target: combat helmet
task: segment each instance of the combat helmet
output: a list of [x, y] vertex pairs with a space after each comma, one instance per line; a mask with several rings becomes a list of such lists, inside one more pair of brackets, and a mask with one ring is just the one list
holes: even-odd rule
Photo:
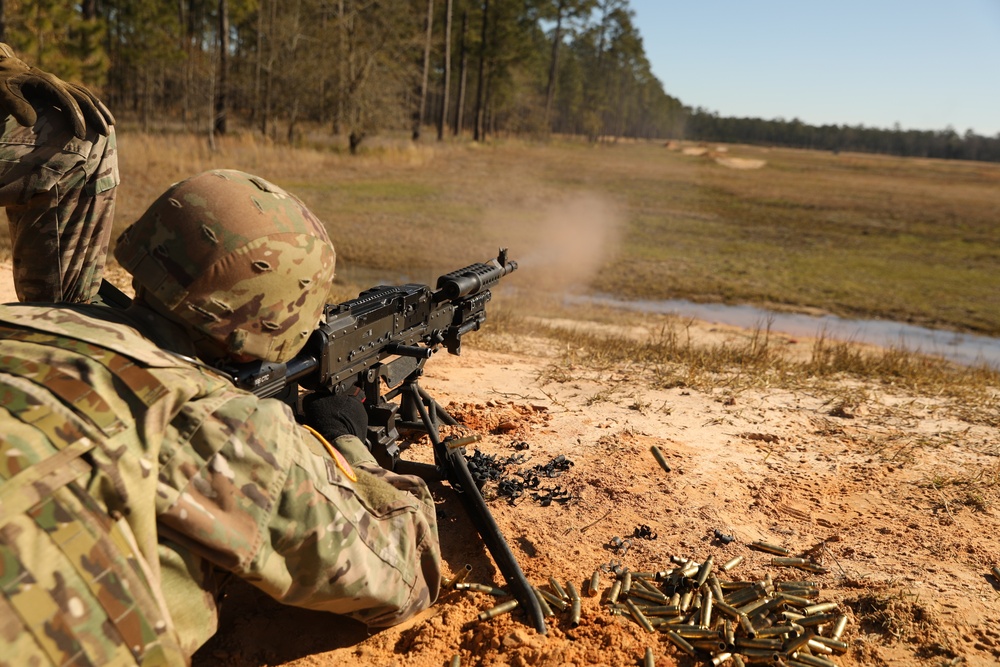
[[322, 224], [297, 198], [264, 179], [235, 170], [209, 170], [173, 185], [117, 240], [114, 256], [131, 275], [139, 298], [164, 315], [185, 327], [197, 342], [201, 336], [210, 340], [213, 349], [233, 358], [247, 357], [280, 363], [291, 359], [303, 346], [322, 315], [334, 273], [335, 251]]

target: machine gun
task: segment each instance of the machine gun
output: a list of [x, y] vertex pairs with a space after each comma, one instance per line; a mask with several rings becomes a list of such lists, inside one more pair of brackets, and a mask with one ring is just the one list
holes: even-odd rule
[[[418, 384], [425, 363], [441, 346], [457, 356], [461, 351], [462, 336], [483, 326], [492, 286], [517, 268], [516, 262], [508, 261], [506, 248], [500, 250], [497, 258], [439, 276], [435, 290], [426, 285], [378, 286], [366, 290], [353, 300], [326, 306], [324, 319], [297, 357], [283, 364], [260, 362], [224, 369], [236, 385], [262, 397], [277, 397], [295, 406], [300, 385], [306, 389], [342, 392], [357, 386], [363, 391], [369, 420], [367, 443], [380, 465], [393, 471], [401, 464], [423, 476], [432, 471], [450, 482], [517, 600], [534, 627], [544, 635], [547, 630], [540, 604], [483, 498], [468, 467], [464, 447], [439, 435], [439, 425], [457, 425], [457, 421]], [[401, 460], [401, 433], [426, 433], [433, 444], [435, 466]]]

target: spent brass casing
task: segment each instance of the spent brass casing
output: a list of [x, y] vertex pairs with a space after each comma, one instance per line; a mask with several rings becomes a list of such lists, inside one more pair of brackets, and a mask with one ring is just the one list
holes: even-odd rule
[[683, 637], [690, 639], [701, 638], [719, 638], [720, 635], [718, 631], [696, 625], [687, 624], [673, 625], [673, 630]]
[[667, 597], [657, 591], [651, 591], [634, 585], [630, 593], [630, 597], [636, 598], [635, 597], [657, 603], [664, 603], [668, 601]]
[[818, 636], [811, 637], [813, 641], [820, 643], [828, 647], [833, 653], [842, 654], [848, 650], [849, 646], [847, 643], [830, 637]]
[[[568, 605], [565, 601], [554, 594], [543, 589], [535, 588], [536, 592], [543, 597], [545, 601], [547, 601], [550, 606], [564, 612]], [[543, 614], [545, 610], [543, 605]]]
[[595, 569], [590, 580], [587, 592], [588, 597], [593, 597], [597, 596], [599, 592], [600, 582], [600, 569]]
[[655, 657], [652, 648], [646, 647], [643, 661], [644, 667], [655, 667]]
[[578, 627], [581, 619], [581, 600], [578, 595], [577, 597], [573, 598], [571, 602], [571, 606], [570, 623], [572, 627]]
[[699, 570], [700, 566], [696, 561], [689, 561], [686, 565], [682, 567], [680, 571], [680, 575], [685, 578], [690, 578], [696, 575]]
[[696, 580], [695, 588], [701, 588], [706, 582], [710, 573], [711, 573], [714, 565], [714, 555], [709, 555], [700, 567]]
[[795, 651], [789, 655], [789, 657], [812, 667], [837, 667], [834, 662], [825, 658], [819, 656], [815, 656], [808, 653], [804, 653], [800, 651]]
[[701, 619], [700, 624], [706, 628], [711, 626], [713, 602], [713, 593], [709, 590], [705, 590], [702, 596], [701, 613]]
[[693, 595], [693, 591], [686, 591], [681, 595], [680, 602], [680, 607], [683, 613], [690, 609]]
[[818, 582], [802, 580], [786, 580], [775, 583], [778, 590], [795, 589], [800, 589], [804, 588], [809, 589], [818, 589], [820, 585]]
[[1000, 566], [994, 566], [990, 569], [994, 577], [998, 584], [1000, 584]]
[[674, 605], [658, 605], [644, 608], [643, 611], [648, 617], [653, 616], [680, 616], [682, 612], [678, 606]]
[[786, 557], [773, 557], [771, 560], [771, 566], [794, 566], [807, 564], [809, 562], [806, 558]]
[[799, 569], [814, 573], [824, 574], [829, 572], [829, 569], [820, 565], [809, 562], [799, 565], [793, 566]]
[[711, 657], [711, 661], [713, 666], [717, 667], [730, 660], [733, 655], [729, 652], [721, 652]]
[[701, 639], [691, 639], [690, 641], [691, 645], [698, 649], [711, 653], [725, 650], [724, 640], [718, 639], [703, 638]]
[[744, 633], [750, 638], [754, 638], [758, 635], [756, 629], [750, 621], [749, 617], [744, 614], [740, 614], [738, 619], [740, 626]]
[[631, 590], [632, 586], [632, 573], [628, 570], [626, 570], [622, 573], [621, 580], [622, 583], [620, 593], [622, 595], [628, 595]]
[[821, 603], [808, 606], [801, 611], [807, 616], [823, 613], [838, 609], [838, 603], [834, 602], [828, 602], [826, 603]]
[[685, 653], [691, 656], [696, 656], [696, 650], [689, 642], [673, 630], [668, 630], [666, 633], [668, 640]]
[[790, 556], [790, 552], [787, 548], [761, 541], [755, 541], [750, 544], [751, 548], [778, 556]]
[[457, 590], [466, 590], [474, 592], [478, 592], [488, 594], [497, 597], [504, 597], [509, 595], [508, 591], [492, 586], [478, 583], [460, 582], [453, 587]]
[[758, 638], [772, 637], [776, 637], [787, 634], [796, 634], [799, 630], [803, 630], [802, 626], [781, 625], [779, 626], [774, 626], [758, 629]]
[[783, 643], [782, 648], [782, 652], [786, 654], [790, 654], [807, 645], [809, 640], [813, 635], [810, 633], [804, 633], [797, 636], [790, 638]]
[[720, 568], [723, 572], [728, 572], [743, 562], [744, 556], [740, 555], [735, 557], [723, 564]]
[[745, 663], [741, 656], [737, 654], [733, 654], [732, 659], [733, 667], [745, 667]]
[[569, 596], [569, 599], [571, 602], [575, 600], [580, 600], [581, 598], [577, 590], [575, 585], [572, 581], [568, 581], [566, 587], [566, 592]]
[[569, 598], [568, 595], [560, 584], [551, 574], [548, 578], [548, 581], [553, 593], [561, 599], [568, 602]]
[[555, 614], [548, 602], [546, 597], [547, 593], [536, 587], [532, 587], [533, 591], [541, 609], [543, 616], [548, 617], [554, 616]]
[[841, 615], [837, 620], [831, 633], [831, 637], [835, 640], [840, 640], [841, 637], [846, 628], [848, 621], [848, 617], [845, 615]]
[[608, 596], [608, 602], [613, 604], [617, 602], [620, 594], [621, 588], [621, 579], [616, 579], [613, 583]]
[[631, 599], [626, 599], [625, 602], [630, 613], [635, 620], [649, 633], [655, 632], [654, 628], [646, 617]]
[[445, 440], [443, 444], [445, 444], [449, 450], [453, 450], [478, 442], [482, 440], [482, 436], [478, 434], [474, 434], [448, 440]]
[[833, 649], [829, 646], [817, 641], [816, 637], [811, 637], [807, 644], [808, 649], [815, 654], [822, 654], [833, 655]]
[[839, 617], [839, 613], [821, 613], [804, 617], [795, 621], [805, 627], [814, 627], [828, 622], [835, 621]]
[[744, 589], [755, 586], [755, 582], [738, 580], [720, 580], [720, 586], [723, 591], [735, 591]]
[[794, 596], [809, 599], [815, 599], [819, 597], [819, 588], [781, 588], [777, 590], [780, 593]]
[[651, 453], [657, 462], [660, 466], [665, 472], [670, 473], [671, 469], [664, 456], [660, 449], [654, 445], [650, 447]]
[[809, 599], [790, 594], [786, 592], [781, 592], [778, 596], [788, 604], [797, 607], [807, 607], [812, 603]]
[[723, 633], [727, 646], [730, 650], [735, 648], [735, 631], [733, 622], [729, 619], [725, 619], [723, 629]]
[[733, 619], [738, 621], [740, 614], [739, 610], [738, 610], [727, 603], [723, 600], [715, 600], [713, 603], [716, 609], [723, 614]]
[[455, 577], [448, 580], [446, 588], [454, 588], [458, 584], [463, 582], [468, 577], [472, 570], [472, 564], [466, 564], [463, 568], [456, 573]]
[[773, 662], [777, 661], [782, 656], [779, 652], [772, 649], [760, 648], [742, 648], [738, 649], [741, 654], [747, 657], [768, 658]]
[[460, 667], [461, 663], [461, 659], [460, 655], [457, 654], [452, 657], [450, 664], [450, 667]]
[[774, 638], [760, 638], [752, 639], [739, 637], [741, 638], [736, 638], [736, 645], [738, 649], [751, 648], [778, 650], [782, 648], [783, 644], [782, 640]]
[[477, 616], [479, 621], [485, 621], [494, 618], [498, 616], [512, 611], [518, 607], [519, 603], [517, 599], [511, 599], [481, 613]]

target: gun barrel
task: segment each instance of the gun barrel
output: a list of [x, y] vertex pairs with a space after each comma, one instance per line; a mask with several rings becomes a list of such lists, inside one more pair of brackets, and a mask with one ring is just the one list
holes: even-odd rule
[[518, 266], [516, 262], [507, 260], [507, 252], [505, 248], [500, 250], [497, 258], [485, 263], [477, 263], [439, 277], [434, 298], [436, 302], [455, 299], [480, 293], [494, 285], [503, 277], [516, 270]]

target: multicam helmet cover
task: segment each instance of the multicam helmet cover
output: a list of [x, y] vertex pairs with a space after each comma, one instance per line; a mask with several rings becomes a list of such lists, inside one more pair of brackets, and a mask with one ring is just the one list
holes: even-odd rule
[[236, 170], [210, 170], [173, 185], [118, 239], [114, 257], [133, 275], [135, 287], [153, 298], [148, 301], [172, 319], [222, 345], [230, 357], [246, 356], [279, 363], [291, 359], [303, 346], [322, 315], [334, 273], [335, 251], [322, 224], [297, 198], [265, 180]]

